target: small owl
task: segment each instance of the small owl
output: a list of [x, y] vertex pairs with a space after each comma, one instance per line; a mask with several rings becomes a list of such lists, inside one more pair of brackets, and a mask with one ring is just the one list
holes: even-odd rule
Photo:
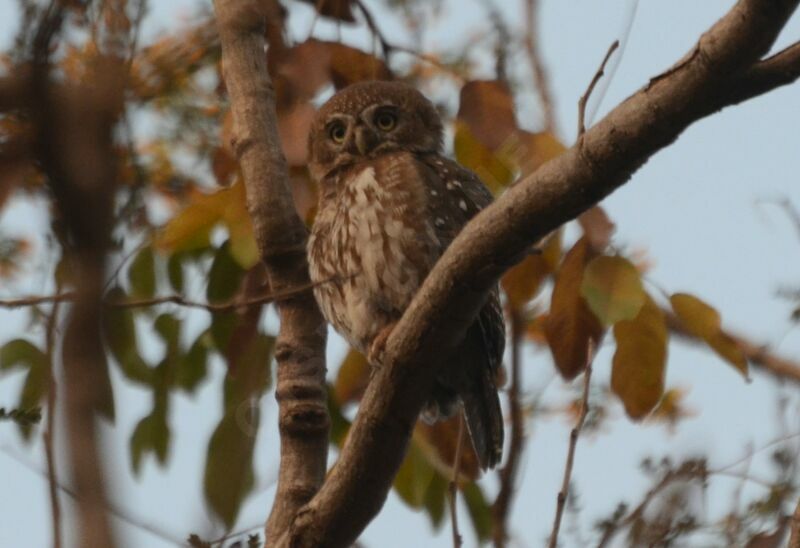
[[[433, 265], [471, 217], [493, 200], [491, 194], [473, 172], [442, 156], [443, 125], [433, 105], [420, 92], [403, 83], [375, 81], [352, 85], [333, 96], [317, 113], [309, 136], [310, 170], [319, 187], [318, 209], [308, 246], [308, 257], [315, 296], [326, 319], [353, 347], [373, 358], [395, 323], [400, 318]], [[453, 415], [461, 401], [475, 452], [483, 469], [494, 467], [500, 460], [503, 442], [503, 420], [495, 383], [505, 344], [505, 327], [496, 286], [460, 345], [445, 359], [422, 416], [429, 421]]]

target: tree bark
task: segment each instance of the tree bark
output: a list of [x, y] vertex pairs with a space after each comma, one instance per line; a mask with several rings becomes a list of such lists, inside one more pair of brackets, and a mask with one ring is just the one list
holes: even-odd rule
[[318, 309], [310, 288], [305, 250], [307, 230], [296, 212], [291, 192], [287, 167], [278, 136], [274, 91], [266, 67], [264, 23], [278, 6], [273, 2], [249, 0], [215, 0], [214, 5], [222, 49], [223, 75], [230, 99], [234, 122], [234, 147], [244, 176], [248, 207], [262, 259], [265, 263], [272, 293], [285, 293], [305, 286], [306, 290], [277, 301], [280, 325], [275, 354], [278, 365], [276, 397], [279, 403], [279, 424], [281, 440], [281, 459], [276, 496], [266, 529], [267, 546], [286, 532], [299, 509], [308, 502], [322, 484], [326, 471], [330, 421], [326, 405], [325, 368], [326, 325]]
[[[647, 86], [622, 103], [591, 129], [571, 148], [516, 185], [469, 223], [435, 266], [386, 343], [385, 364], [374, 373], [339, 461], [317, 494], [298, 515], [288, 533], [280, 539], [279, 547], [344, 546], [351, 544], [381, 508], [406, 449], [411, 430], [439, 365], [435, 358], [458, 342], [485, 300], [486, 292], [501, 274], [534, 242], [595, 204], [630, 179], [633, 173], [658, 151], [671, 143], [692, 123], [723, 108], [794, 80], [799, 69], [796, 56], [776, 71], [769, 60], [760, 63], [800, 0], [741, 0], [699, 40], [695, 48], [673, 67], [650, 81]], [[778, 55], [785, 60], [793, 50]]]

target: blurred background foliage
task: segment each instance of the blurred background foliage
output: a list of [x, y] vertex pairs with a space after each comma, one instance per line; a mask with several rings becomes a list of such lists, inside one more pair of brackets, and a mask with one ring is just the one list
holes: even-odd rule
[[[128, 435], [128, 465], [138, 475], [146, 458], [167, 466], [175, 432], [184, 426], [170, 419], [174, 393], [194, 394], [218, 359], [226, 369], [218, 389], [224, 412], [206, 445], [203, 490], [209, 511], [230, 531], [255, 483], [254, 440], [261, 429], [258, 401], [271, 390], [275, 325], [265, 320], [272, 302], [245, 205], [244, 186], [231, 145], [231, 118], [221, 74], [219, 44], [210, 7], [202, 3], [180, 30], [142, 41], [138, 37], [149, 10], [146, 0], [118, 1], [113, 15], [128, 31], [128, 49], [118, 59], [129, 68], [115, 142], [119, 187], [102, 325], [109, 366], [152, 397], [152, 406]], [[447, 128], [449, 153], [476, 172], [496, 195], [564, 150], [553, 121], [546, 79], [526, 80], [509, 68], [509, 56], [536, 69], [535, 32], [520, 33], [506, 27], [494, 4], [485, 2], [487, 21], [483, 36], [465, 36], [458, 50], [422, 52], [390, 44], [380, 31], [387, 17], [413, 37], [424, 34], [426, 21], [440, 16], [439, 2], [396, 0], [373, 4], [356, 0], [309, 1], [276, 3], [266, 29], [268, 66], [276, 92], [278, 123], [297, 208], [309, 224], [313, 222], [317, 190], [307, 171], [306, 135], [317, 107], [336, 90], [365, 79], [398, 79], [419, 87], [436, 101]], [[573, 422], [587, 405], [579, 390], [568, 394], [562, 409], [543, 409], [520, 391], [519, 347], [548, 349], [556, 372], [567, 382], [583, 374], [600, 345], [614, 347], [610, 378], [595, 378], [589, 394], [591, 409], [583, 429], [597, 432], [610, 417], [605, 408], [614, 400], [621, 402], [629, 421], [661, 422], [674, 429], [693, 412], [683, 406], [684, 389], [665, 386], [669, 346], [675, 334], [702, 342], [738, 375], [749, 376], [747, 347], [725, 330], [719, 312], [688, 288], [668, 292], [647, 278], [649, 257], [614, 240], [614, 221], [598, 206], [581, 215], [568, 232], [563, 227], [548, 236], [501, 280], [512, 339], [502, 392], [510, 422], [511, 458], [517, 459], [530, 423], [543, 413], [560, 413]], [[26, 441], [37, 434], [37, 410], [47, 405], [57, 366], [53, 325], [70, 299], [73, 270], [62, 256], [58, 210], [49, 210], [50, 231], [40, 237], [47, 247], [34, 250], [28, 238], [0, 234], [0, 281], [11, 293], [26, 271], [46, 265], [48, 281], [41, 295], [11, 299], [5, 305], [28, 317], [28, 329], [0, 346], [0, 374], [23, 370], [26, 377], [16, 402], [6, 402], [0, 418], [11, 420]], [[460, 424], [456, 419], [432, 425], [418, 424], [393, 489], [408, 506], [426, 513], [435, 529], [447, 522], [449, 489], [455, 476], [478, 541], [496, 539], [508, 512], [487, 493], [472, 451], [457, 451]], [[597, 530], [602, 543], [623, 529], [634, 544], [664, 545], [704, 527], [684, 504], [713, 474], [704, 461], [644, 463], [643, 470], [653, 477], [653, 488], [637, 508], [616, 507]], [[26, 116], [7, 111], [0, 116], [0, 208], [13, 208], [25, 201], [47, 210], [50, 198], [30, 153], [31, 125]], [[53, 56], [63, 82], [86, 83], [97, 55], [97, 44], [109, 27], [107, 3], [66, 1], [67, 20]], [[775, 452], [775, 475], [766, 494], [716, 526], [719, 537], [739, 544], [785, 525], [785, 506], [796, 493], [795, 455]], [[364, 357], [352, 350], [338, 363], [329, 363], [332, 445], [341, 447], [370, 373]], [[44, 8], [38, 1], [19, 0], [20, 30], [14, 45], [0, 55], [0, 70], [6, 75], [26, 70], [34, 26]], [[313, 37], [317, 18], [365, 28], [372, 38], [372, 49]], [[534, 89], [541, 99], [537, 120], [518, 120], [516, 94]], [[112, 423], [118, 405], [109, 380], [99, 413]], [[495, 79], [476, 79], [479, 66], [494, 63]], [[514, 490], [514, 471], [499, 474], [500, 488]], [[314, 22], [303, 35], [288, 23], [293, 17]], [[207, 545], [197, 535], [193, 545]]]

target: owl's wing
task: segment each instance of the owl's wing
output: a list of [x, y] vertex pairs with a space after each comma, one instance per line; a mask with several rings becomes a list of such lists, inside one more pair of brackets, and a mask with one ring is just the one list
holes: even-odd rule
[[[424, 155], [419, 160], [428, 168], [422, 171], [426, 173], [425, 182], [429, 194], [428, 215], [433, 221], [434, 231], [445, 249], [470, 219], [494, 200], [492, 194], [475, 173], [452, 160], [439, 155]], [[494, 287], [490, 292], [488, 298], [477, 319], [492, 370], [498, 368], [505, 348], [505, 328], [498, 287]]]

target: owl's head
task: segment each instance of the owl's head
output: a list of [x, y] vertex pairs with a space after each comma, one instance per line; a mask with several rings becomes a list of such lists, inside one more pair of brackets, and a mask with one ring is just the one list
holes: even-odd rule
[[399, 82], [371, 81], [352, 85], [337, 93], [320, 108], [313, 122], [309, 139], [310, 162], [309, 167], [314, 178], [320, 180], [332, 172], [368, 158], [395, 151], [428, 152], [440, 152], [442, 147], [442, 122], [432, 103], [413, 87]]

